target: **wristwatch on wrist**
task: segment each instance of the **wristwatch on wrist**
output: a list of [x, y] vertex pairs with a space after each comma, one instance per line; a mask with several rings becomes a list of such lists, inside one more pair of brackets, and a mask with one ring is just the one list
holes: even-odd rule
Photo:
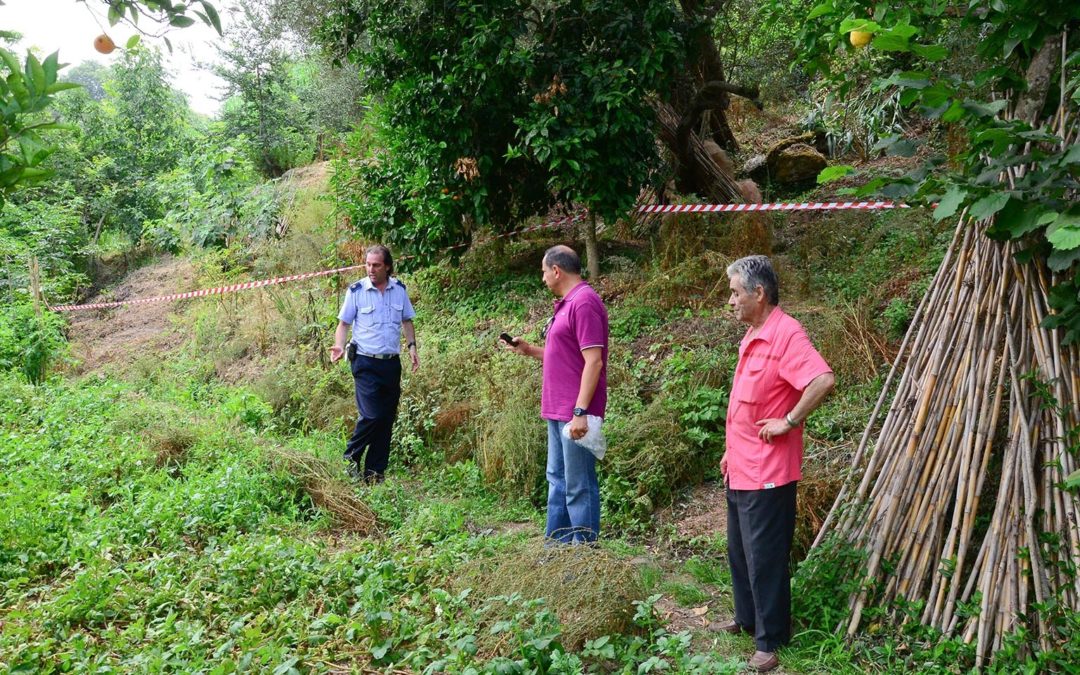
[[786, 414], [785, 415], [785, 420], [790, 427], [793, 428], [797, 426], [797, 423], [791, 418], [790, 413]]
[[573, 410], [573, 416], [577, 417], [581, 417], [586, 415], [586, 409], [581, 407], [575, 407]]
[[416, 343], [415, 341], [411, 341], [407, 343], [407, 349], [416, 347]]

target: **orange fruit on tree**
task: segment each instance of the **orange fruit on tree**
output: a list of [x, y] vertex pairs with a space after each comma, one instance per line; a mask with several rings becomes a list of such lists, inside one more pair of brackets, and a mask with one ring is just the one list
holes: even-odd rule
[[872, 33], [865, 31], [858, 31], [854, 30], [849, 33], [849, 40], [852, 46], [858, 48], [862, 48], [868, 45], [872, 41], [873, 35]]
[[109, 54], [115, 50], [116, 46], [112, 39], [107, 34], [101, 34], [94, 39], [94, 46], [95, 50], [103, 54]]

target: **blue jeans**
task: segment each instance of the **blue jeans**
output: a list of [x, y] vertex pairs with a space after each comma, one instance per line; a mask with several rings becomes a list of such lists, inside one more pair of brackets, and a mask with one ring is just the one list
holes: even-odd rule
[[548, 419], [548, 449], [546, 474], [549, 485], [546, 534], [548, 539], [562, 543], [579, 543], [596, 541], [600, 529], [600, 497], [594, 457], [591, 452], [571, 440], [563, 438], [562, 429], [567, 423]]

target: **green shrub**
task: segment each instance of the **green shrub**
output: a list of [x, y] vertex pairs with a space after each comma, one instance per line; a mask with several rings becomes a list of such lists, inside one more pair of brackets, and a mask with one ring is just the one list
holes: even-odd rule
[[26, 380], [34, 384], [42, 383], [49, 371], [50, 366], [66, 354], [67, 343], [63, 336], [65, 321], [60, 315], [45, 311], [38, 315], [30, 302], [18, 302], [4, 307], [0, 314], [0, 370], [14, 370], [21, 373]]
[[536, 361], [515, 356], [505, 356], [496, 364], [501, 376], [489, 382], [481, 407], [485, 412], [478, 416], [478, 443], [475, 455], [476, 461], [484, 476], [492, 483], [519, 495], [536, 498], [542, 493], [546, 465], [547, 433], [546, 423], [539, 417], [540, 405], [541, 374]]

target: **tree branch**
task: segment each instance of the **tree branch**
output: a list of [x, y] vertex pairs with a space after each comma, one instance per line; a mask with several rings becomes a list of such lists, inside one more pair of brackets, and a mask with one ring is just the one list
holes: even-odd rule
[[1057, 55], [1061, 42], [1061, 33], [1048, 37], [1032, 59], [1025, 74], [1028, 90], [1020, 98], [1016, 106], [1015, 117], [1022, 120], [1026, 121], [1034, 127], [1038, 126], [1038, 116], [1045, 104], [1046, 99], [1057, 64]]

